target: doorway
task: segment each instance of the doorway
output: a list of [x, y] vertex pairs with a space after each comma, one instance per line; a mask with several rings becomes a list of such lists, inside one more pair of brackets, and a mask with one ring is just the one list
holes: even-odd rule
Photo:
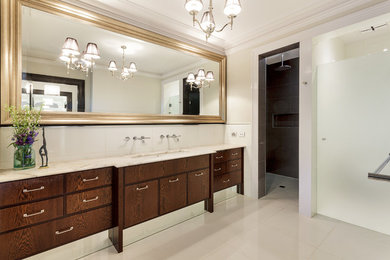
[[297, 43], [259, 56], [259, 159], [259, 198], [264, 196], [275, 188], [285, 188], [286, 184], [297, 182], [299, 175], [299, 43]]

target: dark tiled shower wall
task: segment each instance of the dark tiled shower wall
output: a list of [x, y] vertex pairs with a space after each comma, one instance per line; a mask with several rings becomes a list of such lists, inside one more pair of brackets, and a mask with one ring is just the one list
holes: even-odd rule
[[267, 155], [266, 168], [267, 172], [278, 174], [291, 177], [298, 178], [298, 163], [299, 159], [298, 155], [299, 149], [299, 129], [298, 125], [299, 111], [299, 58], [289, 60], [284, 63], [293, 67], [289, 70], [283, 71], [274, 71], [281, 63], [267, 65], [266, 114], [267, 121], [266, 130], [266, 151]]

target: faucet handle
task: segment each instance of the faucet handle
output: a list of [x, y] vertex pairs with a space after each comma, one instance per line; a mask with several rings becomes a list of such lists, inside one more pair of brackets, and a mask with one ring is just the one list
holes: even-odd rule
[[125, 142], [128, 142], [132, 139], [128, 136], [126, 136], [124, 139]]

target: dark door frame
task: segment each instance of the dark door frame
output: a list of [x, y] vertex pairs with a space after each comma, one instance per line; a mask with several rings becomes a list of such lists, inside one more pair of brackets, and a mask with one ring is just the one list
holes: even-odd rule
[[266, 110], [266, 90], [267, 86], [266, 77], [266, 58], [274, 55], [296, 49], [300, 47], [299, 42], [294, 44], [290, 45], [259, 55], [259, 76], [258, 109], [258, 167], [258, 199], [266, 195], [266, 177], [265, 179], [266, 171], [266, 125], [267, 121]]

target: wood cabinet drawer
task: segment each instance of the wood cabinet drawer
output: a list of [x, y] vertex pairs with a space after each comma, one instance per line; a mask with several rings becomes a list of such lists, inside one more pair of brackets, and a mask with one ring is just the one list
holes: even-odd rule
[[40, 252], [84, 237], [108, 229], [112, 227], [112, 211], [111, 206], [99, 209], [90, 211], [86, 213], [53, 221], [16, 231], [0, 235], [0, 259], [20, 259]]
[[170, 177], [160, 179], [160, 214], [164, 214], [186, 206], [187, 202], [187, 174], [182, 174], [180, 175], [172, 176]]
[[79, 191], [87, 189], [94, 188], [106, 185], [110, 185], [112, 182], [112, 168], [104, 168], [100, 169], [96, 169], [78, 172], [72, 173], [66, 175], [66, 192], [72, 192]]
[[124, 205], [125, 209], [125, 227], [129, 227], [142, 222], [153, 218], [158, 216], [158, 180], [153, 180], [155, 181], [151, 181], [125, 187], [125, 200]]
[[214, 168], [213, 170], [214, 172], [214, 176], [221, 175], [225, 173], [226, 171], [226, 162], [221, 163], [215, 164], [214, 163]]
[[226, 150], [225, 153], [225, 157], [228, 159], [226, 160], [230, 160], [241, 159], [242, 157], [242, 150], [241, 148], [237, 148], [237, 149]]
[[183, 159], [178, 159], [166, 161], [163, 162], [164, 172], [164, 176], [175, 175], [173, 174], [183, 173], [187, 171], [187, 158], [181, 158]]
[[235, 185], [240, 184], [242, 180], [241, 179], [241, 171], [235, 171], [223, 175], [217, 176], [214, 177], [214, 191], [218, 191]]
[[127, 184], [136, 183], [153, 179], [158, 178], [164, 175], [164, 170], [162, 161], [157, 163], [153, 163], [128, 167], [127, 166], [124, 170], [125, 174], [125, 184]]
[[113, 188], [109, 187], [102, 188], [73, 194], [66, 196], [66, 214], [70, 214], [89, 209], [105, 205], [112, 203], [112, 189]]
[[210, 194], [209, 185], [210, 185], [209, 176], [209, 169], [205, 169], [203, 170], [196, 171], [194, 172], [188, 173], [188, 204], [192, 204], [206, 199], [209, 198]]
[[202, 155], [200, 156], [192, 157], [188, 158], [187, 167], [186, 171], [192, 171], [200, 169], [209, 168], [210, 166], [210, 159], [209, 155]]
[[241, 159], [237, 160], [229, 161], [227, 163], [227, 167], [226, 172], [232, 172], [230, 171], [240, 170], [242, 168]]
[[5, 183], [0, 184], [0, 207], [17, 204], [25, 202], [48, 198], [63, 194], [63, 175], [57, 175], [59, 176], [54, 176], [38, 178], [24, 180]]
[[34, 224], [64, 216], [63, 215], [63, 198], [61, 197], [59, 198], [51, 199], [33, 203], [26, 204], [18, 206], [7, 208], [0, 210], [0, 233], [29, 225]]
[[214, 163], [214, 164], [219, 163], [226, 161], [225, 152], [226, 151], [219, 151], [213, 155]]

